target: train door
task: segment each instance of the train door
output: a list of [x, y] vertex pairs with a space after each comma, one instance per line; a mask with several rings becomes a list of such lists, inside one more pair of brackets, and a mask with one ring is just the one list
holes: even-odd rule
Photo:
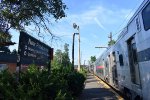
[[111, 53], [109, 56], [108, 54], [109, 62], [109, 70], [110, 82], [111, 85], [114, 85], [113, 78], [113, 58]]
[[118, 87], [118, 82], [117, 69], [116, 59], [115, 52], [113, 52], [112, 55], [112, 60], [113, 58], [112, 63], [112, 68], [113, 82], [115, 87]]
[[109, 66], [108, 59], [106, 59], [105, 64], [105, 78], [106, 82], [110, 83], [109, 82]]
[[113, 81], [112, 72], [112, 59], [110, 54], [109, 53], [108, 58], [109, 70], [109, 84], [113, 85]]
[[133, 84], [140, 85], [140, 75], [138, 63], [137, 57], [137, 53], [136, 42], [134, 36], [127, 41], [128, 46], [129, 60], [130, 70], [131, 76], [131, 80]]

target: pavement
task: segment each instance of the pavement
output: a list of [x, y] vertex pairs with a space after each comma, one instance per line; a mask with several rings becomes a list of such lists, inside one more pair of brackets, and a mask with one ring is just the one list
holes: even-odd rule
[[87, 76], [87, 78], [85, 88], [79, 98], [79, 100], [123, 100], [118, 98], [120, 97], [113, 91], [112, 90], [112, 89], [101, 80], [97, 78], [97, 77], [92, 74], [89, 73]]

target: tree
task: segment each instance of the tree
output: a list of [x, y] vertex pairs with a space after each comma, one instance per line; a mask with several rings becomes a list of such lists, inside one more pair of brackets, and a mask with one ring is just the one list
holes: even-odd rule
[[66, 16], [64, 10], [66, 9], [66, 5], [61, 1], [63, 0], [1, 0], [0, 3], [0, 19], [2, 22], [4, 24], [0, 26], [1, 27], [5, 28], [5, 31], [7, 31], [11, 28], [16, 29], [20, 31], [26, 31], [25, 27], [31, 25], [35, 25], [35, 29], [39, 31], [40, 34], [41, 30], [45, 30], [53, 35], [52, 34], [49, 29], [48, 26], [50, 22], [51, 18], [52, 17], [57, 20], [62, 18]]
[[10, 53], [13, 54], [17, 54], [17, 50], [15, 49]]
[[69, 48], [68, 50], [69, 45], [67, 44], [65, 44], [64, 47], [64, 51], [63, 53], [60, 49], [56, 50], [54, 58], [52, 62], [52, 64], [53, 68], [66, 67], [71, 65], [71, 64], [69, 56]]
[[68, 49], [69, 45], [70, 44], [65, 43], [64, 47], [64, 51], [62, 55], [63, 55], [62, 58], [62, 65], [64, 66], [68, 66], [72, 63], [70, 63], [69, 52], [69, 47]]
[[108, 46], [111, 46], [115, 44], [117, 42], [114, 40], [112, 40], [108, 42]]
[[55, 56], [57, 60], [57, 62], [62, 63], [62, 54], [63, 54], [61, 50], [59, 49], [57, 50], [56, 51]]
[[55, 68], [60, 68], [62, 64], [61, 65], [62, 61], [62, 51], [59, 49], [57, 49], [53, 58], [52, 63], [52, 69]]
[[[5, 33], [4, 31], [0, 29], [0, 44], [4, 43], [9, 42], [11, 42], [11, 35], [9, 33]], [[0, 46], [1, 46], [2, 45], [0, 45]]]
[[9, 50], [8, 46], [0, 46], [0, 52], [7, 53], [5, 54], [10, 54], [10, 48]]
[[3, 21], [0, 15], [0, 46], [5, 46], [7, 44], [5, 43], [11, 42], [11, 37], [12, 37], [6, 29], [7, 26], [5, 22], [4, 23], [4, 19]]
[[[0, 17], [0, 52], [9, 53], [10, 53], [10, 49], [8, 47], [9, 44], [7, 44], [11, 42], [11, 37], [12, 37], [9, 33], [8, 31], [7, 33], [5, 29], [6, 25], [5, 24], [1, 19]], [[6, 45], [7, 45], [7, 46], [6, 47]]]
[[92, 63], [94, 63], [96, 61], [96, 57], [95, 56], [91, 56], [90, 61]]

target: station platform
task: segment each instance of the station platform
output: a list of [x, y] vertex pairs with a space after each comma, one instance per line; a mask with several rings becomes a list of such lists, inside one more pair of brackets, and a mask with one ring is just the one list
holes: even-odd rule
[[86, 83], [85, 88], [79, 98], [79, 100], [125, 100], [115, 92], [106, 84], [100, 79], [92, 74], [90, 73], [88, 73]]

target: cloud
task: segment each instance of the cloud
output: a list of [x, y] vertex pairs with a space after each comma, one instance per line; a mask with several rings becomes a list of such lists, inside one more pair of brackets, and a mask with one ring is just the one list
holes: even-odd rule
[[[101, 5], [96, 5], [98, 6], [90, 7], [89, 7], [90, 9], [82, 11], [82, 13], [76, 13], [70, 12], [68, 13], [66, 18], [64, 18], [57, 22], [54, 21], [52, 25], [49, 26], [53, 34], [56, 34], [54, 35], [59, 36], [66, 41], [72, 41], [72, 36], [73, 32], [77, 32], [77, 30], [74, 30], [73, 27], [73, 23], [75, 23], [80, 26], [80, 29], [86, 28], [87, 26], [91, 26], [91, 28], [96, 25], [101, 29], [107, 32], [110, 31], [109, 26], [112, 26], [122, 24], [119, 22], [124, 20], [131, 10], [129, 9], [119, 9], [121, 10], [115, 9], [107, 8]], [[87, 40], [86, 39], [82, 39], [83, 42]], [[94, 36], [95, 38], [97, 37], [95, 36]], [[96, 35], [96, 32], [95, 33]]]
[[[83, 13], [79, 14], [69, 14], [67, 19], [69, 22], [70, 23], [76, 22], [77, 23], [81, 26], [83, 26], [91, 24], [95, 24], [99, 25], [103, 30], [105, 28], [101, 26], [105, 26], [101, 24], [104, 23], [106, 25], [111, 25], [121, 22], [119, 21], [125, 19], [128, 14], [129, 14], [131, 10], [129, 9], [119, 9], [121, 10], [115, 9], [111, 9], [104, 7], [100, 5], [99, 6], [91, 7], [93, 9], [87, 10], [86, 9]], [[131, 17], [130, 15], [128, 19]]]
[[[89, 7], [90, 9], [82, 11], [82, 13], [78, 14], [80, 13], [75, 13], [71, 12], [67, 14], [67, 17], [62, 19], [56, 23], [54, 21], [53, 26], [50, 26], [52, 31], [52, 33], [56, 34], [58, 36], [67, 35], [65, 36], [69, 35], [73, 34], [71, 33], [78, 31], [73, 29], [73, 23], [75, 23], [80, 26], [80, 30], [81, 29], [87, 26], [87, 25], [91, 26], [89, 25], [96, 25], [100, 27], [100, 29], [102, 29], [107, 32], [108, 32], [112, 29], [109, 29], [109, 26], [114, 25], [112, 26], [121, 24], [121, 20], [123, 23], [123, 21], [130, 12], [132, 10], [128, 9], [119, 9], [121, 10], [115, 9], [107, 8], [101, 5], [96, 5], [98, 6], [90, 7]], [[129, 19], [131, 16], [129, 15], [127, 20], [129, 20]]]
[[[111, 26], [117, 25], [119, 26], [123, 21], [126, 17], [131, 11], [130, 9], [119, 9], [121, 10], [115, 9], [107, 8], [101, 5], [96, 5], [98, 6], [90, 7], [90, 10], [84, 10], [83, 13], [75, 13], [71, 12], [67, 14], [67, 17], [62, 19], [57, 23], [53, 23], [53, 26], [50, 26], [52, 31], [52, 33], [65, 39], [69, 39], [70, 41], [72, 40], [72, 36], [73, 32], [77, 32], [77, 30], [74, 30], [73, 27], [73, 23], [75, 23], [80, 26], [80, 29], [86, 28], [88, 25], [92, 27], [94, 25], [100, 27], [100, 29], [104, 30], [104, 31], [108, 32], [112, 29], [108, 28]], [[130, 15], [127, 20], [131, 17]], [[83, 41], [86, 39], [81, 40]]]
[[99, 27], [103, 29], [104, 31], [108, 31], [106, 29], [96, 17], [94, 19], [96, 23], [97, 23]]

